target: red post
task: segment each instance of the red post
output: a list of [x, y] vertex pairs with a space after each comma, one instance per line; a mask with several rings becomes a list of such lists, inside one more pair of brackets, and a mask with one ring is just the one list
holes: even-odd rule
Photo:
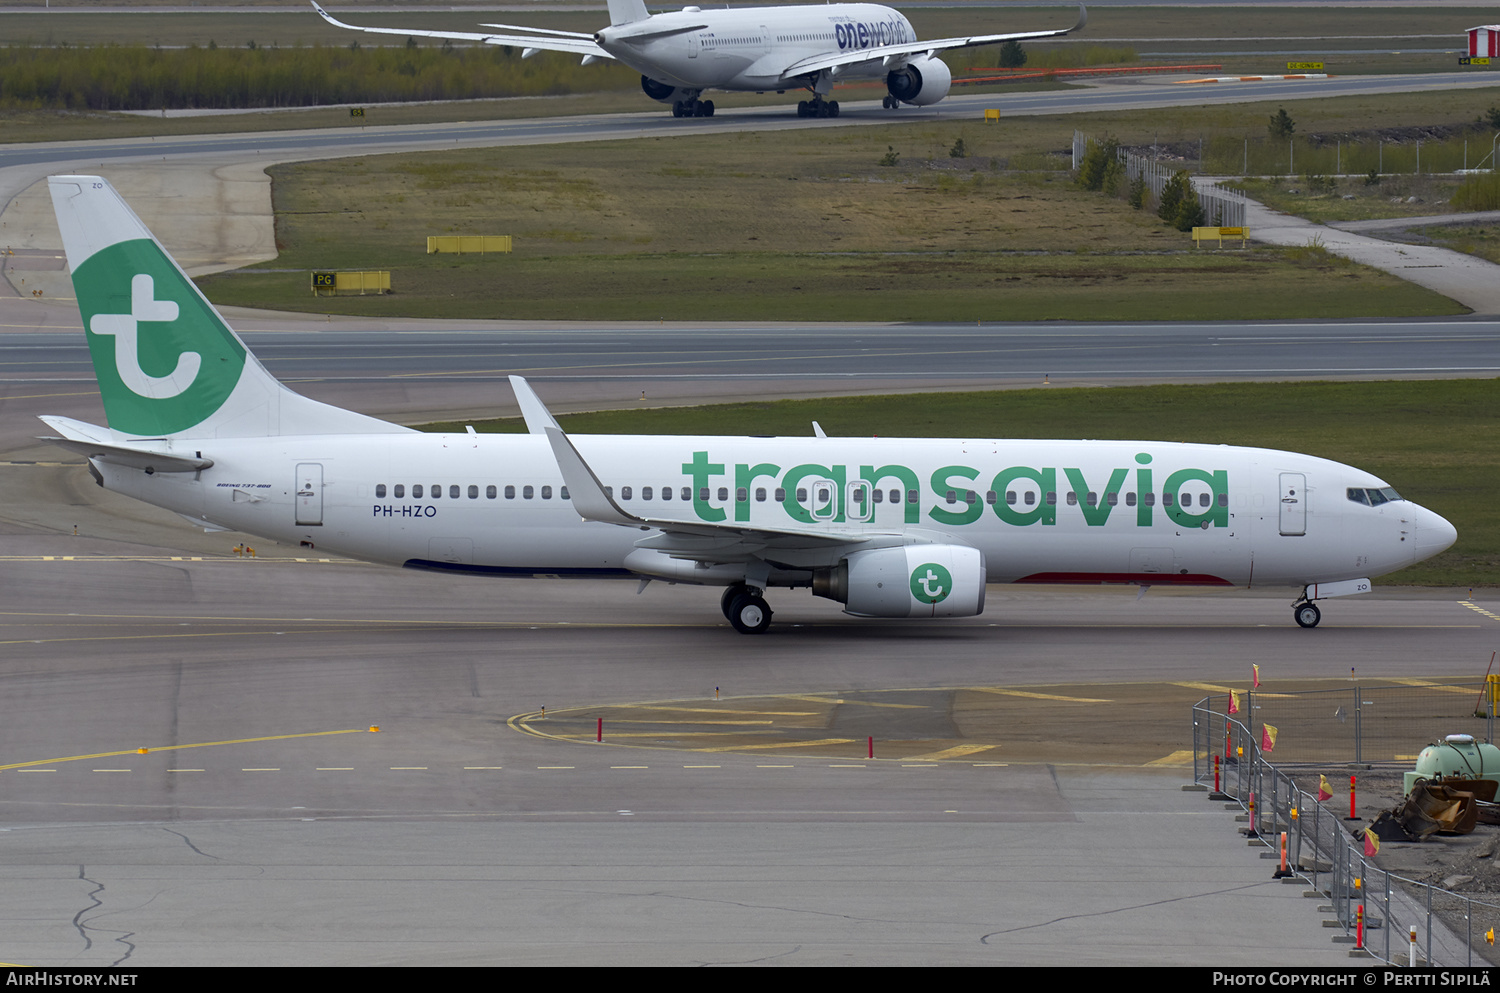
[[596, 740], [598, 742], [602, 742], [602, 727], [603, 723], [602, 717], [597, 719]]
[[1350, 806], [1349, 819], [1356, 819], [1356, 776], [1350, 775]]
[[1362, 903], [1357, 906], [1356, 925], [1356, 950], [1363, 950], [1364, 946], [1364, 906]]
[[873, 746], [873, 736], [869, 736], [867, 739], [867, 758], [873, 759], [874, 755]]
[[1220, 771], [1221, 757], [1216, 755], [1214, 758], [1214, 789], [1215, 793], [1221, 792], [1220, 779]]

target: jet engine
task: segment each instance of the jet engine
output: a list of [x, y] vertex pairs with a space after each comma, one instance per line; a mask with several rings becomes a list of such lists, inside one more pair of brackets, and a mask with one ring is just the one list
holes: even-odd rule
[[938, 58], [925, 56], [914, 60], [905, 66], [891, 71], [886, 80], [890, 95], [901, 102], [923, 106], [936, 103], [945, 98], [951, 89], [952, 78], [950, 68]]
[[[687, 94], [675, 87], [655, 80], [642, 74], [641, 79], [641, 86], [644, 93], [653, 100], [670, 104], [684, 99]], [[696, 92], [690, 95], [696, 96]]]
[[813, 593], [845, 604], [845, 612], [857, 616], [884, 617], [956, 617], [977, 615], [983, 611], [987, 570], [982, 553], [968, 546], [923, 544], [860, 551], [852, 554], [831, 569], [819, 569], [814, 574]]

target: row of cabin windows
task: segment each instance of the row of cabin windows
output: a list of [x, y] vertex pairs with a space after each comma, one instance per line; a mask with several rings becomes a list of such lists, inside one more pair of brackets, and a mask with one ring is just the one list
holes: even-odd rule
[[[444, 498], [443, 484], [412, 484], [411, 499], [424, 499], [424, 492], [433, 500]], [[1034, 506], [1039, 495], [1036, 491], [1008, 491], [1005, 495], [1006, 504], [1014, 506], [1019, 502], [1027, 506]], [[479, 485], [469, 484], [466, 489], [457, 484], [449, 484], [446, 489], [448, 499], [458, 499], [466, 493], [468, 499], [479, 499]], [[673, 501], [674, 487], [666, 486], [657, 491], [646, 485], [639, 490], [640, 500], [651, 501], [657, 492], [661, 501]], [[901, 489], [875, 490], [871, 494], [874, 503], [901, 503]], [[945, 496], [946, 504], [956, 504], [960, 499], [972, 505], [978, 498], [976, 491], [947, 490]], [[526, 484], [519, 489], [522, 499], [534, 499], [538, 488]], [[406, 497], [405, 484], [393, 484], [390, 495], [398, 500]], [[629, 501], [634, 498], [634, 487], [624, 486], [620, 488], [620, 500]], [[1370, 502], [1385, 502], [1380, 491], [1372, 491], [1368, 497], [1363, 490], [1358, 493]], [[1197, 494], [1197, 506], [1208, 507], [1213, 502], [1210, 493]], [[1117, 506], [1120, 493], [1112, 491], [1104, 494], [1107, 506]], [[1090, 490], [1083, 499], [1089, 507], [1098, 506], [1098, 494]], [[906, 503], [919, 503], [919, 490], [912, 489], [905, 492]], [[541, 500], [553, 499], [553, 486], [539, 486]], [[748, 502], [748, 489], [740, 486], [735, 492], [736, 502]], [[505, 485], [504, 498], [511, 501], [517, 497], [517, 486]], [[485, 487], [486, 499], [498, 499], [498, 487], [492, 484]], [[755, 491], [755, 502], [766, 502], [768, 490], [759, 486]], [[693, 498], [692, 488], [683, 486], [677, 499], [688, 501]], [[729, 499], [729, 488], [719, 486], [716, 499], [722, 503]], [[1079, 504], [1079, 494], [1070, 491], [1064, 496], [1068, 506]], [[798, 503], [805, 503], [808, 496], [807, 488], [797, 488], [795, 498]], [[1124, 493], [1126, 507], [1137, 506], [1137, 493]], [[1180, 496], [1180, 506], [1193, 506], [1193, 495], [1185, 492]], [[387, 485], [382, 483], [375, 486], [376, 499], [387, 497]], [[1162, 493], [1162, 506], [1174, 506], [1175, 494]], [[786, 489], [775, 488], [774, 502], [786, 502]], [[832, 496], [831, 491], [823, 487], [818, 494], [819, 502], [828, 502]], [[1143, 497], [1144, 506], [1155, 506], [1156, 494], [1147, 492]], [[985, 502], [993, 506], [998, 500], [998, 494], [992, 490], [985, 494]], [[1046, 505], [1057, 505], [1057, 492], [1049, 491], [1045, 495]], [[711, 500], [711, 487], [701, 487], [698, 500]], [[1218, 506], [1228, 506], [1228, 495], [1220, 493], [1217, 498]], [[854, 491], [855, 503], [864, 503], [863, 488]], [[567, 486], [559, 487], [559, 498], [569, 499]], [[613, 498], [615, 488], [606, 485], [605, 492]], [[1351, 488], [1350, 500], [1358, 499]]]
[[[440, 499], [444, 497], [444, 488], [442, 484], [433, 484], [429, 487], [414, 483], [410, 488], [411, 499], [423, 499], [425, 493], [428, 499]], [[465, 495], [470, 499], [480, 499], [480, 486], [471, 483], [465, 488], [455, 484], [449, 484], [446, 491], [448, 499], [458, 499]], [[391, 498], [402, 499], [408, 494], [405, 484], [394, 484], [390, 489]], [[499, 497], [499, 488], [492, 483], [484, 488], [484, 497], [493, 500]], [[527, 484], [521, 488], [522, 499], [533, 499], [536, 495], [536, 487]], [[539, 487], [541, 499], [552, 499], [554, 487], [547, 485]], [[387, 484], [376, 484], [375, 495], [377, 499], [387, 498]], [[516, 499], [517, 489], [514, 485], [506, 485], [504, 489], [504, 498]], [[559, 487], [561, 499], [569, 499], [567, 487]]]

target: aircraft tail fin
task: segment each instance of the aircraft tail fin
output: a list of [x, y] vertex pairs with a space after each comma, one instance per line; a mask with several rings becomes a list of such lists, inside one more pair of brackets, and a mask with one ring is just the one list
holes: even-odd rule
[[109, 427], [120, 435], [138, 437], [258, 437], [289, 434], [367, 433], [405, 432], [409, 429], [314, 401], [287, 390], [258, 361], [110, 184], [99, 176], [53, 176], [48, 181]]
[[644, 20], [650, 16], [642, 0], [607, 0], [611, 25], [617, 25]]

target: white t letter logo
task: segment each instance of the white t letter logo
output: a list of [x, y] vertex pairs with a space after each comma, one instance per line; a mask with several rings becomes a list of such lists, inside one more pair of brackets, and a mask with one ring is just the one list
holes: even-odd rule
[[162, 377], [148, 375], [139, 364], [138, 325], [140, 321], [169, 322], [177, 320], [180, 311], [176, 302], [154, 300], [154, 281], [150, 275], [138, 274], [131, 280], [131, 314], [96, 314], [91, 320], [90, 329], [94, 334], [116, 336], [115, 357], [117, 371], [124, 385], [139, 396], [155, 399], [166, 399], [180, 395], [192, 385], [201, 367], [201, 355], [195, 352], [181, 353], [173, 373]]

